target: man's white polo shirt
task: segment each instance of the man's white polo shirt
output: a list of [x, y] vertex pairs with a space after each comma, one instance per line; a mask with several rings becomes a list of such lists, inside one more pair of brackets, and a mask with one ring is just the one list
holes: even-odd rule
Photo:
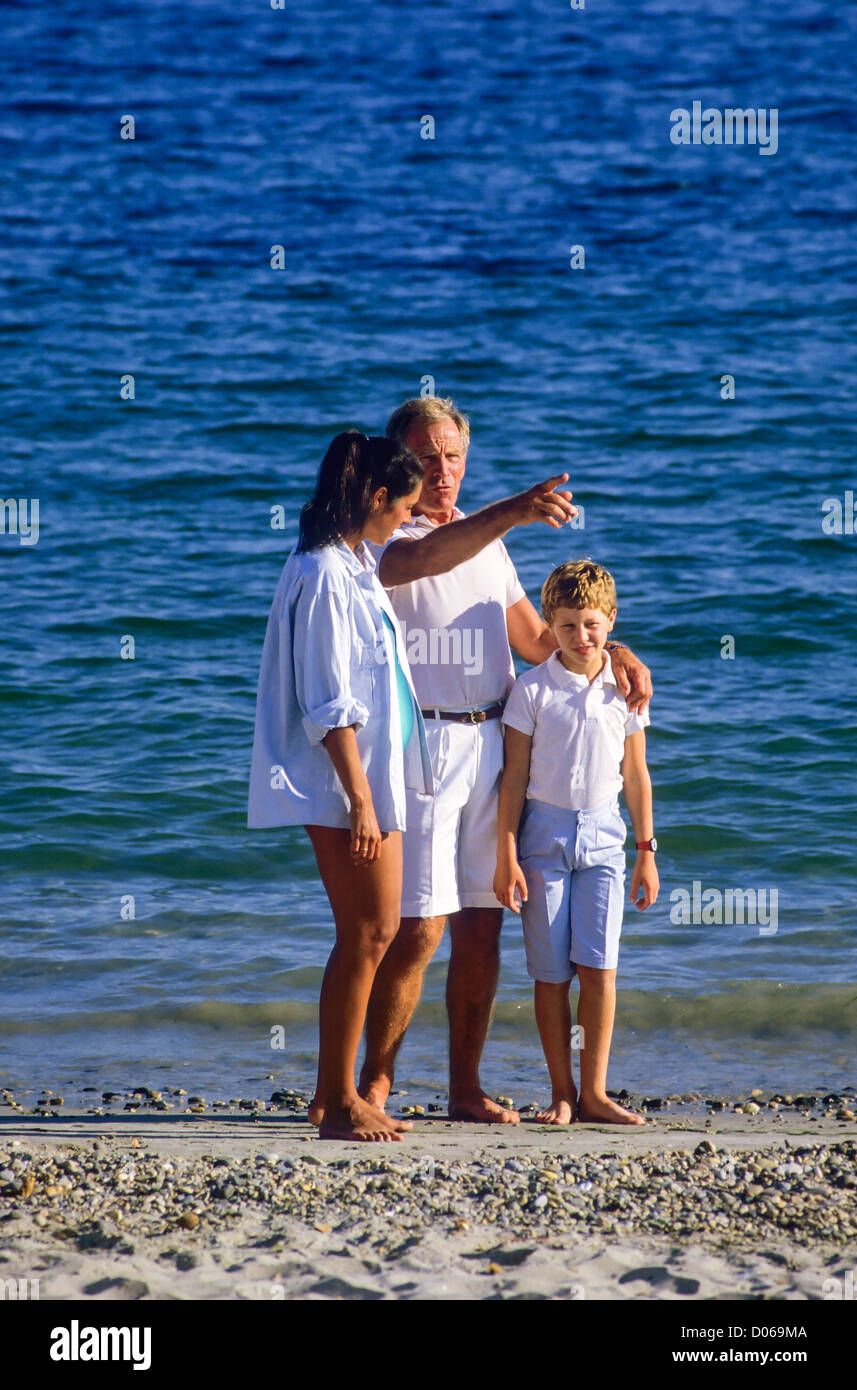
[[649, 714], [631, 713], [617, 687], [609, 654], [604, 650], [602, 669], [591, 683], [586, 676], [570, 672], [563, 664], [557, 650], [543, 663], [520, 675], [511, 691], [501, 721], [533, 738], [527, 797], [569, 810], [588, 810], [617, 795], [623, 786], [619, 770], [626, 736], [650, 725]]
[[[505, 697], [514, 680], [514, 667], [506, 626], [506, 610], [526, 596], [504, 544], [498, 538], [448, 572], [387, 589], [401, 627], [417, 699], [423, 708], [466, 709], [489, 705]], [[438, 524], [422, 514], [395, 531], [388, 544], [398, 540], [418, 540], [430, 534]], [[371, 547], [378, 563], [386, 547]], [[456, 506], [453, 521], [466, 515]]]

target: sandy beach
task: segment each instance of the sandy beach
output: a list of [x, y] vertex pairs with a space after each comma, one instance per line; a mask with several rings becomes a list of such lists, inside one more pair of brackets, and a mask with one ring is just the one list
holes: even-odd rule
[[401, 1144], [370, 1145], [320, 1141], [306, 1118], [305, 1097], [279, 1092], [277, 1101], [188, 1112], [183, 1098], [166, 1114], [163, 1099], [118, 1096], [109, 1112], [29, 1110], [9, 1094], [0, 1113], [0, 1280], [37, 1280], [40, 1300], [503, 1299], [644, 1300], [779, 1299], [812, 1300], [834, 1297], [857, 1261], [857, 1127], [850, 1094], [648, 1099], [644, 1127], [581, 1125], [552, 1130], [524, 1116], [519, 1126], [488, 1127], [449, 1122], [444, 1113], [410, 1115], [416, 1126]]

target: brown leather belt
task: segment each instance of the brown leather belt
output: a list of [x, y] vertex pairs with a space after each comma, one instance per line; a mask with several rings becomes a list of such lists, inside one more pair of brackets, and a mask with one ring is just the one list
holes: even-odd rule
[[420, 709], [424, 719], [438, 719], [451, 720], [456, 722], [476, 724], [500, 717], [504, 708], [504, 701], [499, 701], [487, 709], [464, 711], [450, 711], [438, 709]]

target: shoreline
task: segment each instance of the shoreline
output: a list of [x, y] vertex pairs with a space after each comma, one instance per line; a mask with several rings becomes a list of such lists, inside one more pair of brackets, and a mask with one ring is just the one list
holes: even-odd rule
[[857, 1259], [857, 1123], [821, 1106], [771, 1109], [739, 1096], [719, 1111], [698, 1099], [662, 1099], [643, 1126], [579, 1124], [555, 1129], [524, 1119], [515, 1127], [449, 1122], [444, 1111], [410, 1116], [415, 1126], [400, 1144], [318, 1140], [297, 1092], [277, 1111], [212, 1111], [33, 1114], [0, 1107], [0, 1279], [39, 1279], [39, 1299], [416, 1299], [815, 1299], [833, 1297]]

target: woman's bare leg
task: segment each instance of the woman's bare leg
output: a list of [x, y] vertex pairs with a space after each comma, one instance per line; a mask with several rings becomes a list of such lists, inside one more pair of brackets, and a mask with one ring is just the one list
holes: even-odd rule
[[392, 1120], [358, 1095], [354, 1080], [356, 1060], [372, 986], [377, 968], [398, 928], [401, 897], [401, 833], [391, 831], [382, 842], [377, 860], [356, 866], [350, 855], [351, 831], [317, 826], [306, 826], [336, 925], [336, 942], [327, 963], [321, 990], [319, 1013], [319, 1066], [315, 1113], [322, 1112], [319, 1137], [367, 1140], [398, 1140], [411, 1123]]

